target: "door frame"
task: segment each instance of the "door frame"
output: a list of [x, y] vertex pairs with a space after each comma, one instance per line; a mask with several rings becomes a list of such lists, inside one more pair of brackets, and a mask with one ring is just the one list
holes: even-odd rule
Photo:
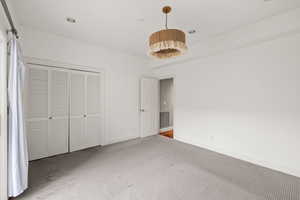
[[[158, 81], [158, 101], [159, 102], [160, 95], [159, 94], [160, 90], [159, 92], [159, 78], [155, 76], [142, 76], [139, 81], [139, 106], [138, 110], [139, 114], [139, 137], [142, 138], [146, 136], [143, 135], [142, 126], [142, 117], [141, 106], [141, 102], [142, 86], [141, 88], [142, 84], [142, 80], [147, 78], [150, 79], [154, 79]], [[159, 115], [159, 109], [160, 109], [159, 103], [158, 102], [158, 107], [157, 108], [158, 114]], [[158, 127], [157, 134], [159, 134], [159, 126]], [[159, 120], [159, 117], [160, 116], [158, 116], [158, 120]], [[158, 121], [158, 122], [159, 125], [159, 121]]]
[[[158, 76], [159, 82], [160, 80], [169, 79], [173, 79], [173, 95], [172, 99], [173, 105], [173, 127], [172, 125], [173, 133], [173, 138], [176, 139], [176, 122], [175, 124], [176, 118], [176, 75], [174, 74], [164, 74], [166, 75], [162, 75]], [[159, 95], [159, 103], [160, 101], [160, 93]], [[160, 121], [160, 116], [159, 119]]]

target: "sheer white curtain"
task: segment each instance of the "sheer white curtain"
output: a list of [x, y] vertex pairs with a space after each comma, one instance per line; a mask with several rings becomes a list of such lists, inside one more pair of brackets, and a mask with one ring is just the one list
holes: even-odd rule
[[9, 42], [8, 72], [8, 115], [8, 195], [11, 197], [15, 197], [22, 193], [27, 187], [28, 181], [28, 156], [26, 136], [24, 124], [23, 102], [22, 95], [24, 84], [25, 67], [23, 62], [20, 48], [17, 40], [14, 35]]

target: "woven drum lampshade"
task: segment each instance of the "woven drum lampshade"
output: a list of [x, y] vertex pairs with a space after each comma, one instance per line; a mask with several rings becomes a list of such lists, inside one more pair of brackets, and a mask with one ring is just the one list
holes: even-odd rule
[[157, 58], [162, 59], [168, 58], [181, 55], [185, 53], [187, 50], [185, 33], [183, 31], [176, 29], [168, 29], [167, 26], [167, 14], [171, 11], [171, 7], [163, 7], [163, 11], [166, 15], [166, 28], [165, 30], [161, 30], [152, 34], [151, 35], [149, 39], [150, 55], [151, 55]]

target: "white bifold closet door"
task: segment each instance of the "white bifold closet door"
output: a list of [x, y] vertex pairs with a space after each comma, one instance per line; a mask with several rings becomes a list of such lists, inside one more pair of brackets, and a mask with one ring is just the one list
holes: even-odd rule
[[52, 69], [44, 67], [38, 67], [30, 64], [29, 71], [27, 93], [26, 123], [30, 160], [32, 160], [68, 152], [68, 121], [69, 117], [68, 102], [68, 73], [54, 68]]
[[50, 113], [49, 119], [48, 148], [48, 156], [50, 156], [68, 152], [68, 133], [69, 129], [68, 125], [69, 115], [69, 108], [68, 97], [69, 93], [68, 88], [68, 73], [64, 71], [52, 70], [50, 72], [50, 103], [49, 107]]
[[26, 111], [26, 124], [29, 153], [29, 159], [32, 160], [42, 158], [48, 155], [47, 141], [48, 129], [48, 108], [49, 86], [49, 73], [47, 69], [40, 68], [30, 67], [28, 71], [28, 86], [26, 95], [28, 96]]
[[101, 117], [101, 111], [100, 86], [101, 78], [100, 74], [96, 73], [78, 72], [71, 72], [70, 85], [70, 151], [74, 151], [86, 148], [95, 146], [100, 145], [101, 137], [102, 122]]

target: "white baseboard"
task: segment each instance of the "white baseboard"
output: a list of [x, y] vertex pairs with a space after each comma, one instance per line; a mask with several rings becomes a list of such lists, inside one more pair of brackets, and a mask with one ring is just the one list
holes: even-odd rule
[[127, 137], [114, 139], [111, 139], [102, 145], [104, 146], [117, 143], [121, 142], [125, 142], [126, 141], [136, 139], [140, 137], [138, 136], [131, 136]]
[[160, 133], [163, 132], [169, 131], [173, 129], [172, 125], [171, 127], [162, 128], [160, 129]]
[[260, 166], [267, 168], [287, 174], [298, 177], [300, 178], [300, 170], [298, 169], [294, 169], [290, 167], [280, 164], [264, 160], [262, 160], [256, 159], [251, 156], [240, 154], [235, 152], [231, 152], [227, 150], [220, 148], [210, 146], [205, 144], [195, 143], [195, 142], [188, 139], [182, 138], [175, 135], [174, 138], [176, 140], [185, 143], [212, 151], [228, 156], [244, 161]]

